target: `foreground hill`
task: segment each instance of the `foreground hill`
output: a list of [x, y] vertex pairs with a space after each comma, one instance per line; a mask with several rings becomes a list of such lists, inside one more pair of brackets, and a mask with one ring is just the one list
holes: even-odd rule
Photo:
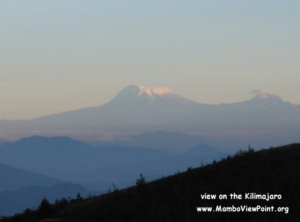
[[[24, 214], [2, 219], [2, 221], [38, 221], [44, 218], [55, 218], [59, 221], [158, 221], [251, 221], [296, 221], [300, 214], [299, 206], [300, 202], [300, 177], [299, 173], [300, 167], [300, 144], [294, 144], [255, 152], [250, 147], [248, 151], [241, 151], [218, 162], [194, 169], [190, 168], [185, 172], [147, 183], [142, 175], [136, 182], [137, 186], [121, 190], [116, 188], [110, 193], [95, 197], [75, 200], [69, 202], [61, 201], [51, 206], [44, 200], [37, 211], [26, 210]], [[209, 206], [214, 212], [198, 212]], [[236, 194], [236, 199], [231, 199], [229, 194]], [[217, 195], [215, 200], [209, 194]], [[257, 195], [266, 195], [259, 199]], [[220, 194], [223, 198], [219, 199]], [[215, 212], [219, 210], [224, 212]]]

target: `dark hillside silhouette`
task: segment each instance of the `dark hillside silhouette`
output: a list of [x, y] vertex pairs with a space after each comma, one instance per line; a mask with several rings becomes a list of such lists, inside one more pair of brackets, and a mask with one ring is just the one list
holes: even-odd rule
[[[300, 144], [289, 145], [255, 152], [251, 147], [246, 151], [240, 151], [233, 156], [229, 156], [213, 163], [199, 168], [188, 168], [186, 172], [179, 172], [174, 175], [150, 182], [142, 175], [137, 176], [136, 186], [121, 190], [116, 188], [111, 192], [100, 196], [70, 201], [62, 200], [51, 206], [51, 214], [47, 218], [55, 218], [61, 221], [136, 221], [190, 221], [248, 221], [298, 221], [300, 214], [300, 173]], [[219, 205], [223, 207], [241, 206], [254, 207], [258, 206], [267, 207], [284, 207], [282, 212], [201, 212], [197, 212], [197, 207], [212, 207], [212, 209]], [[11, 218], [5, 218], [0, 221], [37, 221], [39, 211], [28, 211], [23, 214], [17, 215]], [[280, 199], [245, 199], [244, 193], [264, 194], [270, 196], [274, 194], [280, 195]], [[240, 200], [229, 199], [232, 193], [243, 195]], [[216, 194], [216, 200], [202, 198], [206, 194]], [[226, 194], [228, 198], [224, 200], [218, 198], [220, 194]]]

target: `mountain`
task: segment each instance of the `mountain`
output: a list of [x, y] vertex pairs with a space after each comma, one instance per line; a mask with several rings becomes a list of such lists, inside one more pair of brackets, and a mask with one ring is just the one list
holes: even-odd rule
[[129, 185], [134, 177], [142, 173], [148, 177], [154, 179], [164, 175], [168, 175], [178, 170], [182, 170], [192, 166], [197, 166], [204, 162], [210, 162], [214, 159], [219, 159], [222, 152], [216, 153], [208, 156], [204, 155], [185, 156], [184, 153], [176, 154], [160, 149], [115, 145], [103, 145], [96, 147], [80, 142], [68, 137], [49, 137], [33, 136], [28, 138], [23, 138], [13, 143], [7, 144], [0, 146], [0, 162], [7, 164], [33, 172], [42, 174], [80, 184], [92, 190], [107, 190], [112, 183], [116, 184], [120, 187], [125, 187]]
[[159, 104], [162, 105], [166, 104], [181, 105], [193, 105], [197, 103], [182, 97], [172, 92], [169, 88], [165, 87], [151, 87], [131, 85], [125, 88], [118, 93], [116, 97], [112, 99], [109, 103], [116, 106], [129, 106], [127, 105], [135, 106]]
[[42, 210], [29, 211], [1, 221], [38, 221], [42, 219], [57, 221], [71, 221], [75, 222], [84, 221], [124, 221], [128, 222], [147, 221], [172, 221], [176, 222], [187, 221], [243, 221], [247, 222], [262, 221], [278, 221], [293, 222], [299, 220], [299, 190], [300, 176], [299, 172], [300, 166], [300, 144], [290, 144], [285, 146], [257, 151], [252, 150], [242, 151], [214, 163], [195, 168], [189, 168], [183, 172], [152, 181], [142, 175], [136, 179], [136, 185], [122, 190], [117, 189], [99, 196], [58, 204], [51, 205], [48, 213], [42, 214]]
[[164, 129], [166, 124], [172, 123], [168, 119], [168, 115], [173, 121], [174, 112], [178, 114], [185, 112], [186, 106], [194, 106], [198, 104], [173, 93], [167, 87], [155, 87], [133, 86], [129, 86], [118, 93], [117, 96], [107, 103], [98, 107], [91, 107], [47, 116], [25, 121], [0, 121], [0, 128], [12, 129], [41, 130], [126, 130], [129, 128], [132, 130], [137, 130], [145, 128], [151, 129], [153, 126]]
[[0, 192], [8, 190], [13, 190], [20, 189], [20, 188], [34, 185], [46, 187], [49, 187], [58, 183], [62, 183], [64, 181], [63, 180], [47, 176], [40, 174], [35, 173], [20, 169], [13, 167], [0, 163], [0, 178], [1, 176], [0, 185]]
[[13, 143], [5, 144], [0, 147], [0, 162], [2, 163], [11, 165], [15, 167], [38, 173], [47, 175], [53, 177], [60, 178], [68, 181], [80, 175], [81, 169], [85, 169], [88, 165], [90, 168], [97, 159], [94, 158], [88, 159], [94, 156], [95, 148], [90, 145], [72, 139], [68, 137], [50, 137], [32, 136], [27, 138], [23, 138]]
[[91, 107], [37, 118], [29, 120], [17, 121], [11, 121], [5, 120], [0, 121], [0, 129], [3, 135], [7, 132], [12, 132], [16, 131], [21, 135], [29, 135], [35, 133], [42, 135], [68, 135], [78, 139], [96, 143], [100, 140], [115, 139], [130, 135], [139, 134], [147, 132], [164, 131], [171, 132], [176, 131], [195, 134], [204, 136], [215, 142], [214, 146], [225, 148], [237, 148], [242, 146], [246, 146], [250, 143], [257, 147], [262, 147], [294, 141], [298, 141], [300, 129], [300, 106], [288, 102], [284, 102], [279, 96], [269, 93], [261, 91], [254, 91], [255, 96], [249, 100], [235, 103], [214, 105], [197, 103], [182, 97], [172, 92], [168, 87], [155, 87], [137, 86], [133, 85], [127, 87], [119, 92], [112, 100], [105, 104], [97, 107]]

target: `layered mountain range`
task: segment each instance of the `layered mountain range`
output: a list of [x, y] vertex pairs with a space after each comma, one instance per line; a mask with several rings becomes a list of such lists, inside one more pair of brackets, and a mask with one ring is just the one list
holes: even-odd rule
[[[37, 207], [43, 198], [46, 198], [52, 202], [57, 199], [72, 197], [73, 198], [79, 193], [84, 196], [106, 192], [110, 189], [122, 188], [134, 185], [135, 178], [142, 173], [148, 180], [157, 179], [164, 175], [166, 176], [179, 171], [185, 170], [189, 167], [194, 167], [209, 163], [219, 159], [227, 154], [216, 148], [200, 143], [203, 139], [200, 137], [194, 137], [181, 133], [177, 133], [155, 132], [157, 133], [149, 133], [135, 137], [132, 142], [136, 142], [134, 147], [117, 145], [110, 145], [92, 146], [65, 136], [63, 137], [50, 137], [32, 136], [27, 138], [23, 138], [13, 143], [7, 143], [0, 145], [0, 177], [2, 178], [0, 182], [0, 215], [10, 215], [14, 213], [23, 211], [27, 208]], [[165, 135], [168, 142], [172, 138], [177, 137], [182, 140], [180, 144], [182, 147], [189, 148], [186, 152], [182, 152], [179, 154], [171, 153], [164, 149], [157, 149], [141, 147], [137, 147], [138, 144], [144, 144], [144, 138], [158, 138]], [[157, 143], [164, 140], [158, 139]], [[164, 148], [164, 142], [160, 145]], [[151, 146], [158, 146], [155, 143]]]
[[[230, 139], [237, 138], [236, 142], [241, 139], [244, 141], [240, 144], [251, 143], [257, 143], [252, 139], [257, 138], [263, 142], [259, 146], [273, 145], [291, 142], [297, 139], [299, 135], [295, 132], [299, 131], [300, 127], [300, 106], [282, 100], [279, 96], [261, 91], [255, 91], [255, 96], [249, 100], [235, 103], [214, 105], [197, 103], [182, 97], [174, 93], [167, 87], [148, 87], [131, 85], [122, 90], [110, 101], [104, 105], [55, 114], [24, 121], [14, 121], [4, 120], [0, 121], [0, 129], [2, 132], [9, 131], [27, 132], [26, 137], [31, 132], [42, 135], [50, 132], [54, 135], [58, 135], [65, 134], [81, 140], [80, 136], [85, 135], [90, 141], [94, 140], [105, 139], [105, 135], [109, 133], [115, 138], [122, 137], [129, 132], [139, 133], [159, 131], [176, 131], [192, 133], [209, 137], [213, 140], [220, 142], [216, 145], [220, 147], [221, 140], [225, 140], [226, 136]], [[279, 135], [279, 140], [274, 143], [270, 143], [269, 138], [274, 138], [274, 135]], [[227, 140], [224, 144], [226, 147]]]
[[[62, 181], [67, 181], [81, 184], [93, 190], [107, 190], [110, 183], [115, 183], [121, 186], [125, 186], [134, 180], [135, 176], [143, 173], [149, 177], [155, 178], [159, 177], [163, 174], [167, 175], [186, 168], [189, 166], [198, 166], [202, 162], [209, 162], [220, 157], [225, 154], [218, 149], [199, 143], [195, 140], [192, 142], [196, 145], [184, 153], [178, 154], [171, 153], [163, 149], [153, 149], [141, 147], [133, 147], [117, 145], [104, 145], [96, 147], [75, 140], [68, 137], [47, 137], [33, 136], [28, 138], [23, 138], [13, 143], [5, 144], [0, 147], [0, 163], [28, 171], [54, 178], [58, 178]], [[29, 186], [31, 184], [18, 181], [25, 186]], [[35, 183], [37, 185], [45, 186], [45, 184]], [[42, 179], [47, 182], [50, 179]], [[2, 168], [0, 166], [0, 177]], [[19, 178], [19, 174], [14, 178]], [[0, 189], [2, 184], [0, 182]], [[20, 187], [13, 187], [15, 189]]]
[[[117, 184], [120, 188], [132, 185], [138, 175], [142, 173], [150, 180], [195, 166], [208, 163], [225, 156], [234, 150], [248, 148], [249, 144], [256, 149], [295, 142], [299, 142], [300, 134], [300, 106], [282, 100], [279, 96], [261, 91], [255, 91], [255, 96], [249, 100], [235, 103], [214, 105], [197, 103], [182, 97], [174, 93], [166, 87], [148, 87], [131, 85], [121, 91], [109, 102], [103, 105], [50, 115], [29, 120], [0, 120], [0, 135], [19, 135], [21, 139], [8, 143], [0, 143], [0, 176], [4, 179], [0, 185], [0, 197], [8, 195], [15, 193], [20, 196], [19, 189], [26, 193], [34, 186], [38, 186], [39, 193], [38, 197], [49, 191], [50, 186], [66, 181], [83, 185], [89, 189], [102, 191], [109, 189], [109, 184]], [[90, 144], [72, 139], [74, 138], [90, 142]], [[56, 137], [45, 137], [40, 135], [54, 136]], [[51, 194], [48, 198], [56, 196]]]

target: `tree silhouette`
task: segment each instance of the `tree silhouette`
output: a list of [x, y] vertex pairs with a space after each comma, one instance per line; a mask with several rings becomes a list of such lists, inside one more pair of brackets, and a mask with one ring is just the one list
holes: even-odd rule
[[140, 178], [136, 180], [136, 183], [137, 187], [141, 187], [146, 183], [146, 179], [145, 178], [142, 174], [140, 174]]
[[51, 206], [49, 202], [45, 197], [41, 202], [41, 204], [40, 204], [38, 209], [39, 219], [42, 219], [47, 217], [51, 215], [52, 211]]

